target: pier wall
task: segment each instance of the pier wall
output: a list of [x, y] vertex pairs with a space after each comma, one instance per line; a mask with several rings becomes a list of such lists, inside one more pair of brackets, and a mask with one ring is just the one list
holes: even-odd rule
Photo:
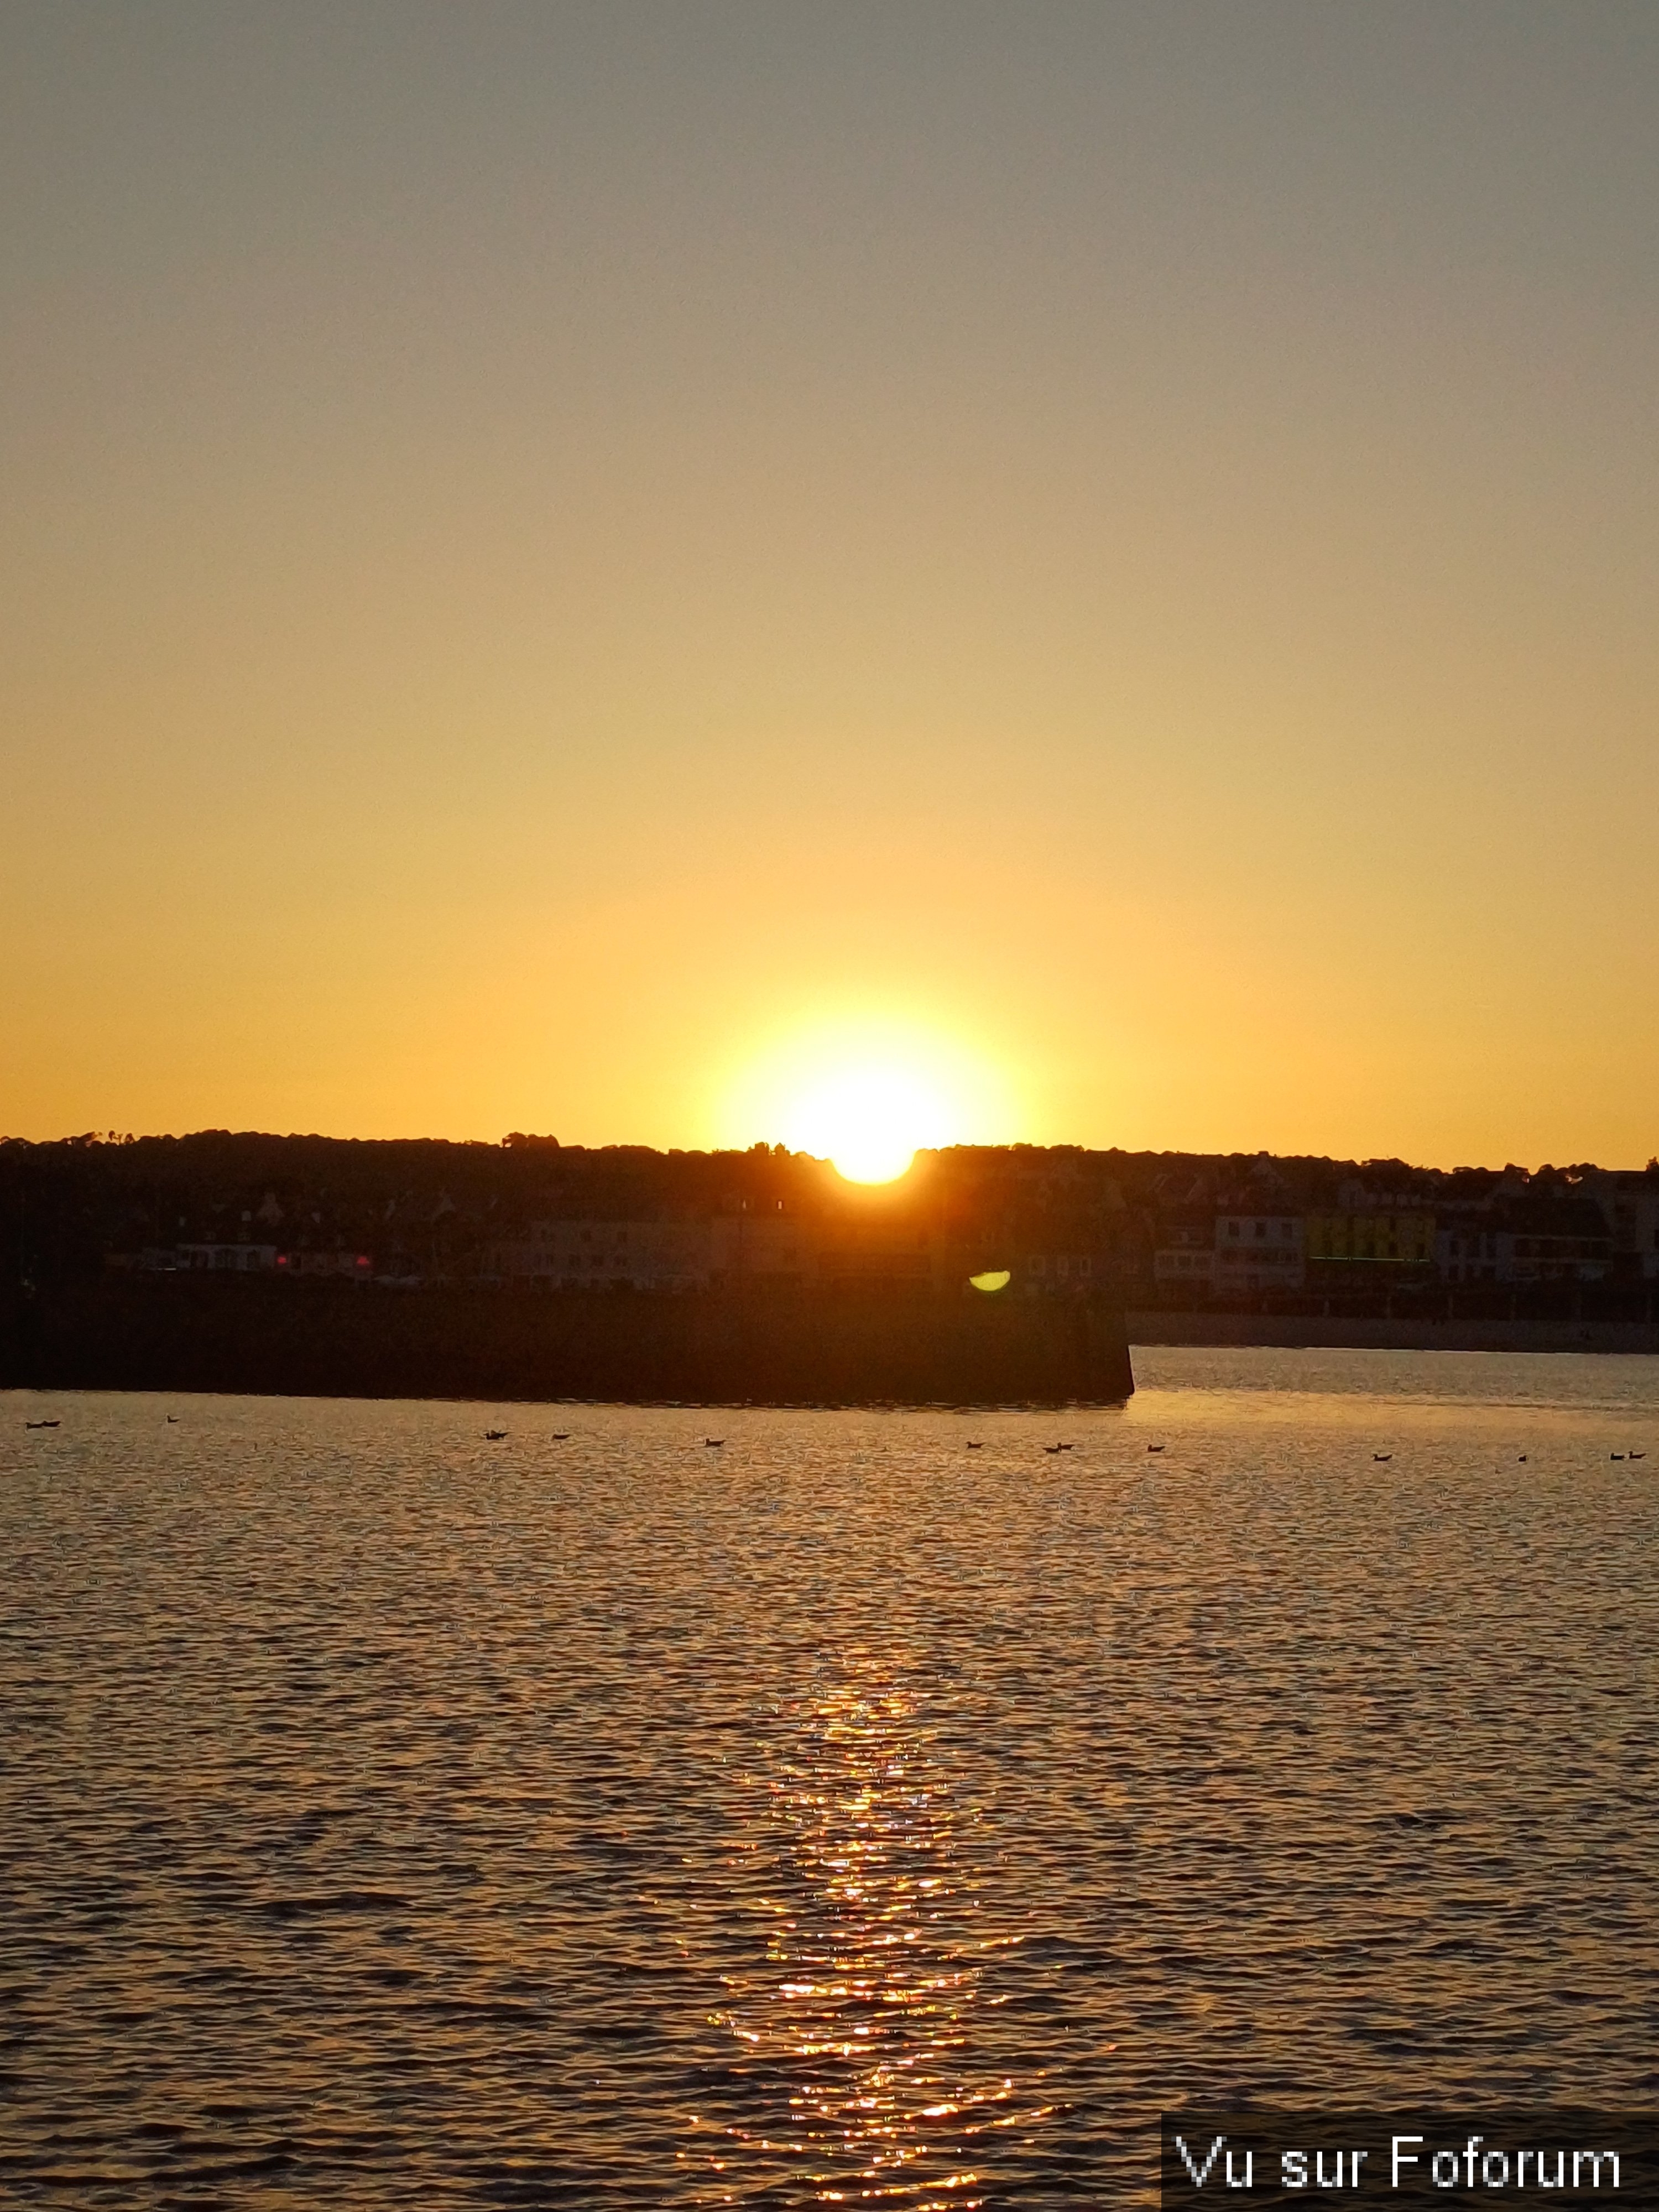
[[1121, 1402], [1134, 1388], [1121, 1312], [1100, 1304], [917, 1295], [525, 1293], [459, 1287], [402, 1291], [356, 1286], [182, 1278], [66, 1285], [0, 1308], [0, 1387], [168, 1389], [291, 1395], [787, 1404]]

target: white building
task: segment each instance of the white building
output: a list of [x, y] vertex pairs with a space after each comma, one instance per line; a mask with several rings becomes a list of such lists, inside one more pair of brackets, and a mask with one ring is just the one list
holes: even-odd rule
[[355, 1250], [285, 1250], [271, 1244], [218, 1242], [187, 1243], [168, 1248], [146, 1248], [139, 1264], [143, 1272], [240, 1273], [273, 1273], [282, 1275], [370, 1280], [374, 1273], [372, 1255]]
[[549, 1289], [596, 1289], [627, 1286], [640, 1290], [691, 1291], [708, 1283], [711, 1269], [711, 1224], [685, 1221], [553, 1220], [533, 1221], [517, 1237], [497, 1243], [485, 1255], [486, 1272], [501, 1280], [522, 1282]]
[[709, 1266], [714, 1281], [725, 1284], [762, 1279], [774, 1285], [804, 1282], [817, 1272], [820, 1254], [819, 1241], [810, 1224], [797, 1215], [750, 1211], [718, 1216], [703, 1226], [709, 1240]]
[[277, 1272], [291, 1276], [367, 1280], [374, 1278], [373, 1255], [351, 1249], [302, 1249], [280, 1252], [276, 1261]]
[[1281, 1214], [1229, 1214], [1216, 1217], [1214, 1239], [1214, 1288], [1219, 1295], [1279, 1290], [1297, 1291], [1304, 1286], [1306, 1276], [1304, 1222], [1299, 1217]]
[[1504, 1269], [1510, 1255], [1506, 1246], [1510, 1243], [1488, 1220], [1474, 1214], [1454, 1218], [1436, 1231], [1436, 1269], [1442, 1281], [1455, 1285], [1511, 1279]]
[[1208, 1215], [1164, 1219], [1159, 1227], [1158, 1240], [1153, 1253], [1153, 1278], [1160, 1287], [1194, 1289], [1206, 1293], [1213, 1290], [1216, 1271], [1215, 1224], [1212, 1217]]
[[1437, 1236], [1437, 1261], [1443, 1279], [1450, 1283], [1493, 1282], [1511, 1285], [1545, 1283], [1602, 1281], [1609, 1273], [1609, 1240], [1593, 1232], [1601, 1224], [1592, 1216], [1561, 1231], [1507, 1225], [1494, 1227], [1456, 1223]]
[[1622, 1277], [1638, 1276], [1649, 1282], [1659, 1277], [1659, 1185], [1648, 1175], [1635, 1172], [1613, 1171], [1587, 1177], [1586, 1187], [1607, 1223], [1612, 1237], [1612, 1255], [1614, 1270]]
[[[276, 1246], [249, 1243], [208, 1243], [181, 1244], [168, 1252], [158, 1252], [155, 1256], [158, 1272], [269, 1272], [276, 1270], [279, 1255]], [[146, 1267], [151, 1265], [151, 1255], [146, 1253]]]

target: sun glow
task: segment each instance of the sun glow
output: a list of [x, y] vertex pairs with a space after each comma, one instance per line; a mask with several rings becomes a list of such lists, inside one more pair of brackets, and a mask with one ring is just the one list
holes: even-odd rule
[[921, 1146], [945, 1141], [939, 1133], [949, 1126], [951, 1116], [944, 1101], [925, 1084], [902, 1069], [871, 1066], [853, 1069], [829, 1079], [801, 1100], [793, 1118], [792, 1148], [829, 1158], [846, 1180], [865, 1183], [884, 1183], [906, 1173]]
[[749, 1071], [737, 1088], [730, 1114], [743, 1127], [817, 1158], [828, 1158], [848, 1181], [878, 1185], [902, 1176], [920, 1150], [959, 1143], [1008, 1141], [1013, 1117], [1005, 1086], [980, 1060], [952, 1043], [905, 1027], [867, 1024], [826, 1030], [781, 1042]]

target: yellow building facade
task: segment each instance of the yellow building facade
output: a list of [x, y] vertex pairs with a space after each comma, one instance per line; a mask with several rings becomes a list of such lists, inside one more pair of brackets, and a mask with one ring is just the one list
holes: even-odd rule
[[1435, 1260], [1435, 1216], [1427, 1212], [1337, 1212], [1306, 1216], [1304, 1226], [1304, 1249], [1308, 1262], [1428, 1267]]

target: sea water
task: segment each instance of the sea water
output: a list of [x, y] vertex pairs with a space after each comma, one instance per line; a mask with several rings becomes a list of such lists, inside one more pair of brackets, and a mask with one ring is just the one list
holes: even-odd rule
[[1656, 2093], [1659, 1363], [1605, 1358], [1165, 1350], [1139, 1354], [1139, 1395], [1122, 1411], [826, 1413], [8, 1394], [0, 1409], [0, 2200], [77, 2207], [1054, 2206], [1136, 2201], [1151, 2190], [1158, 2112], [1188, 2101], [1652, 2104]]

